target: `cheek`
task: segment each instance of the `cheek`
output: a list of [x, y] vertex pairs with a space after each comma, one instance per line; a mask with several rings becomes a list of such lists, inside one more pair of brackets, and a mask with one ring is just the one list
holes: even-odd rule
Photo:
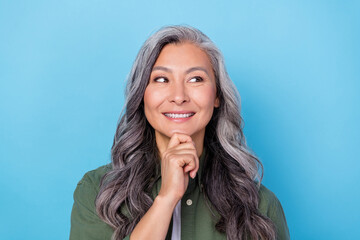
[[151, 108], [152, 103], [151, 100], [152, 99], [151, 95], [151, 91], [150, 90], [149, 92], [147, 87], [144, 94], [144, 110], [146, 118], [148, 118], [149, 112], [149, 111]]
[[144, 96], [144, 104], [145, 114], [147, 114], [147, 112], [151, 112], [151, 111], [155, 110], [155, 108], [161, 104], [162, 100], [161, 96], [162, 96], [161, 92], [157, 91], [156, 91], [152, 88], [148, 86], [145, 91]]
[[214, 105], [216, 97], [216, 90], [215, 88], [211, 86], [206, 86], [208, 87], [205, 87], [195, 94], [198, 104], [205, 108], [208, 108], [209, 110], [214, 108]]

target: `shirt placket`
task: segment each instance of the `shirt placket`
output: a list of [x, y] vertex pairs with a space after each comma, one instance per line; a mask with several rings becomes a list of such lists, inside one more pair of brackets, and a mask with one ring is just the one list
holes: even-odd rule
[[181, 217], [182, 215], [181, 224], [182, 228], [181, 229], [181, 239], [191, 240], [194, 239], [195, 233], [195, 224], [196, 208], [198, 201], [198, 192], [199, 190], [197, 186], [197, 181], [191, 179], [188, 188], [181, 201]]

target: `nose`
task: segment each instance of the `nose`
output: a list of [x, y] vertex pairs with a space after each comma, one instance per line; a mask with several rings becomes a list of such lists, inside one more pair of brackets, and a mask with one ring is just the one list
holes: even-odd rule
[[189, 99], [186, 87], [182, 81], [180, 82], [174, 83], [169, 90], [169, 100], [170, 102], [174, 102], [175, 104], [180, 105], [184, 103], [189, 101]]

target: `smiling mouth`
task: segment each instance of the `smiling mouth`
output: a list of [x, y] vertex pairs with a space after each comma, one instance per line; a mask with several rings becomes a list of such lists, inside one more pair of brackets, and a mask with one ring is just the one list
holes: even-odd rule
[[182, 113], [178, 114], [174, 113], [164, 113], [165, 116], [171, 118], [175, 119], [184, 118], [188, 118], [193, 116], [194, 115], [196, 114], [194, 113]]

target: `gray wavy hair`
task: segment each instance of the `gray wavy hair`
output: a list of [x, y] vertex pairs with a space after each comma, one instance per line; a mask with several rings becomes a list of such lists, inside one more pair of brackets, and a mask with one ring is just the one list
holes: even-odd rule
[[[275, 239], [275, 229], [271, 220], [259, 213], [258, 208], [259, 199], [258, 191], [262, 178], [263, 167], [258, 159], [251, 153], [246, 144], [242, 129], [242, 119], [240, 115], [240, 98], [235, 86], [227, 74], [222, 54], [210, 39], [199, 30], [188, 26], [168, 26], [162, 28], [147, 39], [139, 51], [128, 78], [126, 93], [126, 103], [117, 128], [112, 148], [112, 170], [104, 175], [96, 201], [96, 208], [99, 216], [114, 229], [113, 239], [122, 239], [131, 232], [153, 203], [151, 192], [155, 182], [159, 161], [154, 130], [147, 121], [145, 116], [143, 99], [153, 66], [163, 47], [168, 44], [178, 44], [184, 42], [191, 42], [207, 53], [213, 66], [220, 106], [214, 110], [213, 116], [206, 128], [204, 145], [207, 149], [204, 166], [204, 173], [201, 180], [206, 198], [212, 207], [222, 216], [215, 226], [218, 231], [226, 233], [227, 239]], [[125, 207], [128, 213], [127, 217], [122, 213]]]

